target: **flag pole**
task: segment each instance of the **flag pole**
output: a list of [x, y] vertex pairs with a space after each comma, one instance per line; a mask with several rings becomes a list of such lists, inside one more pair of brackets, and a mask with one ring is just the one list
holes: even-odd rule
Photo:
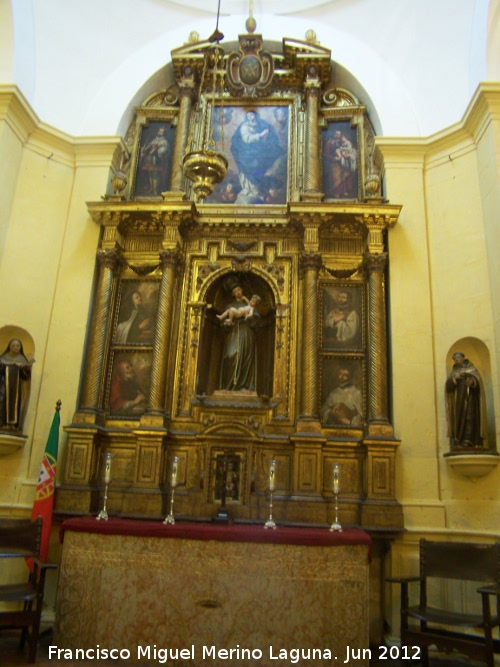
[[59, 438], [60, 412], [62, 403], [60, 399], [56, 403], [55, 412], [47, 441], [38, 479], [35, 500], [33, 506], [31, 518], [36, 520], [40, 515], [43, 521], [42, 526], [42, 533], [40, 549], [40, 561], [46, 563], [48, 552], [54, 500], [55, 481], [56, 473]]

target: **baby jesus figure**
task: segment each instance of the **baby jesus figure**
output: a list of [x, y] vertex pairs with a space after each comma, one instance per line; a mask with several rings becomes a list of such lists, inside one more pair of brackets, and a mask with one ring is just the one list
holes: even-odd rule
[[220, 321], [224, 320], [224, 326], [232, 326], [234, 318], [239, 319], [243, 318], [246, 320], [253, 316], [255, 308], [261, 300], [260, 296], [253, 294], [250, 300], [243, 296], [242, 300], [246, 302], [246, 306], [237, 307], [233, 306], [228, 308], [221, 314], [216, 316]]

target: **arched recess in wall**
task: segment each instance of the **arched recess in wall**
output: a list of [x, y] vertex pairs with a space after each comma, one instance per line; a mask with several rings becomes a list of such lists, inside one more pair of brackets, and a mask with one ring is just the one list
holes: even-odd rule
[[[213, 306], [204, 312], [202, 326], [197, 378], [197, 394], [211, 394], [215, 391], [234, 389], [230, 386], [232, 379], [227, 374], [244, 377], [243, 384], [248, 381], [251, 372], [242, 370], [245, 365], [255, 365], [255, 387], [251, 387], [260, 396], [273, 396], [273, 381], [275, 337], [275, 312], [276, 308], [275, 297], [270, 287], [264, 279], [255, 272], [248, 271], [238, 274], [233, 272], [224, 274], [211, 283], [206, 293], [205, 301]], [[239, 332], [240, 325], [242, 334], [249, 325], [235, 321], [231, 324], [227, 319], [221, 323], [215, 313], [222, 313], [233, 300], [232, 291], [235, 286], [241, 286], [243, 295], [248, 299], [256, 293], [260, 298], [257, 315], [251, 320], [252, 326], [243, 337], [254, 341], [254, 351], [248, 351], [248, 356], [255, 356], [255, 361], [242, 358], [229, 364], [224, 363], [225, 346], [234, 329]], [[234, 344], [229, 341], [229, 347]]]
[[[24, 445], [27, 436], [23, 434], [23, 429], [29, 404], [31, 385], [31, 366], [34, 359], [35, 345], [32, 336], [24, 329], [15, 325], [6, 325], [0, 328], [0, 455], [9, 453]], [[19, 341], [16, 348], [10, 344], [14, 341]]]
[[452, 355], [458, 352], [464, 353], [466, 359], [469, 359], [479, 372], [482, 379], [482, 388], [484, 392], [484, 400], [486, 412], [486, 436], [485, 449], [495, 452], [497, 448], [496, 441], [495, 416], [493, 393], [492, 386], [491, 363], [490, 353], [486, 344], [478, 338], [472, 337], [465, 337], [456, 341], [449, 349], [446, 360], [448, 377], [453, 365]]

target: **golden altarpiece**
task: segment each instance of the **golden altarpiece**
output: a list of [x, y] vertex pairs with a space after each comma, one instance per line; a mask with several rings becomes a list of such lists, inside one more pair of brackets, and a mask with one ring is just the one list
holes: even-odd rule
[[[402, 510], [395, 498], [395, 457], [399, 445], [390, 420], [386, 307], [387, 232], [397, 221], [401, 207], [389, 204], [380, 194], [380, 165], [366, 108], [348, 91], [334, 86], [330, 51], [312, 41], [283, 40], [281, 53], [268, 53], [259, 34], [241, 34], [236, 49], [209, 58], [211, 43], [194, 41], [171, 52], [175, 84], [149, 97], [136, 111], [125, 140], [129, 152], [112, 180], [114, 193], [87, 205], [91, 218], [101, 228], [92, 311], [90, 315], [78, 409], [66, 430], [68, 441], [63, 480], [57, 491], [56, 511], [65, 515], [97, 512], [103, 500], [102, 463], [105, 452], [114, 455], [108, 505], [111, 514], [158, 519], [168, 512], [172, 460], [178, 459], [175, 513], [184, 518], [209, 519], [216, 517], [223, 497], [232, 520], [259, 522], [268, 518], [269, 463], [275, 462], [274, 514], [277, 523], [322, 524], [331, 523], [333, 468], [340, 466], [339, 512], [342, 523], [381, 533], [402, 530]], [[208, 156], [214, 147], [226, 157], [227, 170], [222, 181], [204, 191], [185, 175], [186, 156], [201, 148]], [[237, 309], [223, 315], [230, 303]]]

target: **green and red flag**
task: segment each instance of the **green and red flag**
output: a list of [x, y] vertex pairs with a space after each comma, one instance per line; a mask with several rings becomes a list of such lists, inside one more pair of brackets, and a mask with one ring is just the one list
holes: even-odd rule
[[41, 515], [43, 520], [40, 554], [40, 561], [46, 562], [48, 553], [53, 507], [57, 458], [58, 454], [59, 433], [61, 400], [59, 400], [56, 406], [56, 410], [50, 430], [40, 470], [35, 498], [31, 518], [36, 519]]

